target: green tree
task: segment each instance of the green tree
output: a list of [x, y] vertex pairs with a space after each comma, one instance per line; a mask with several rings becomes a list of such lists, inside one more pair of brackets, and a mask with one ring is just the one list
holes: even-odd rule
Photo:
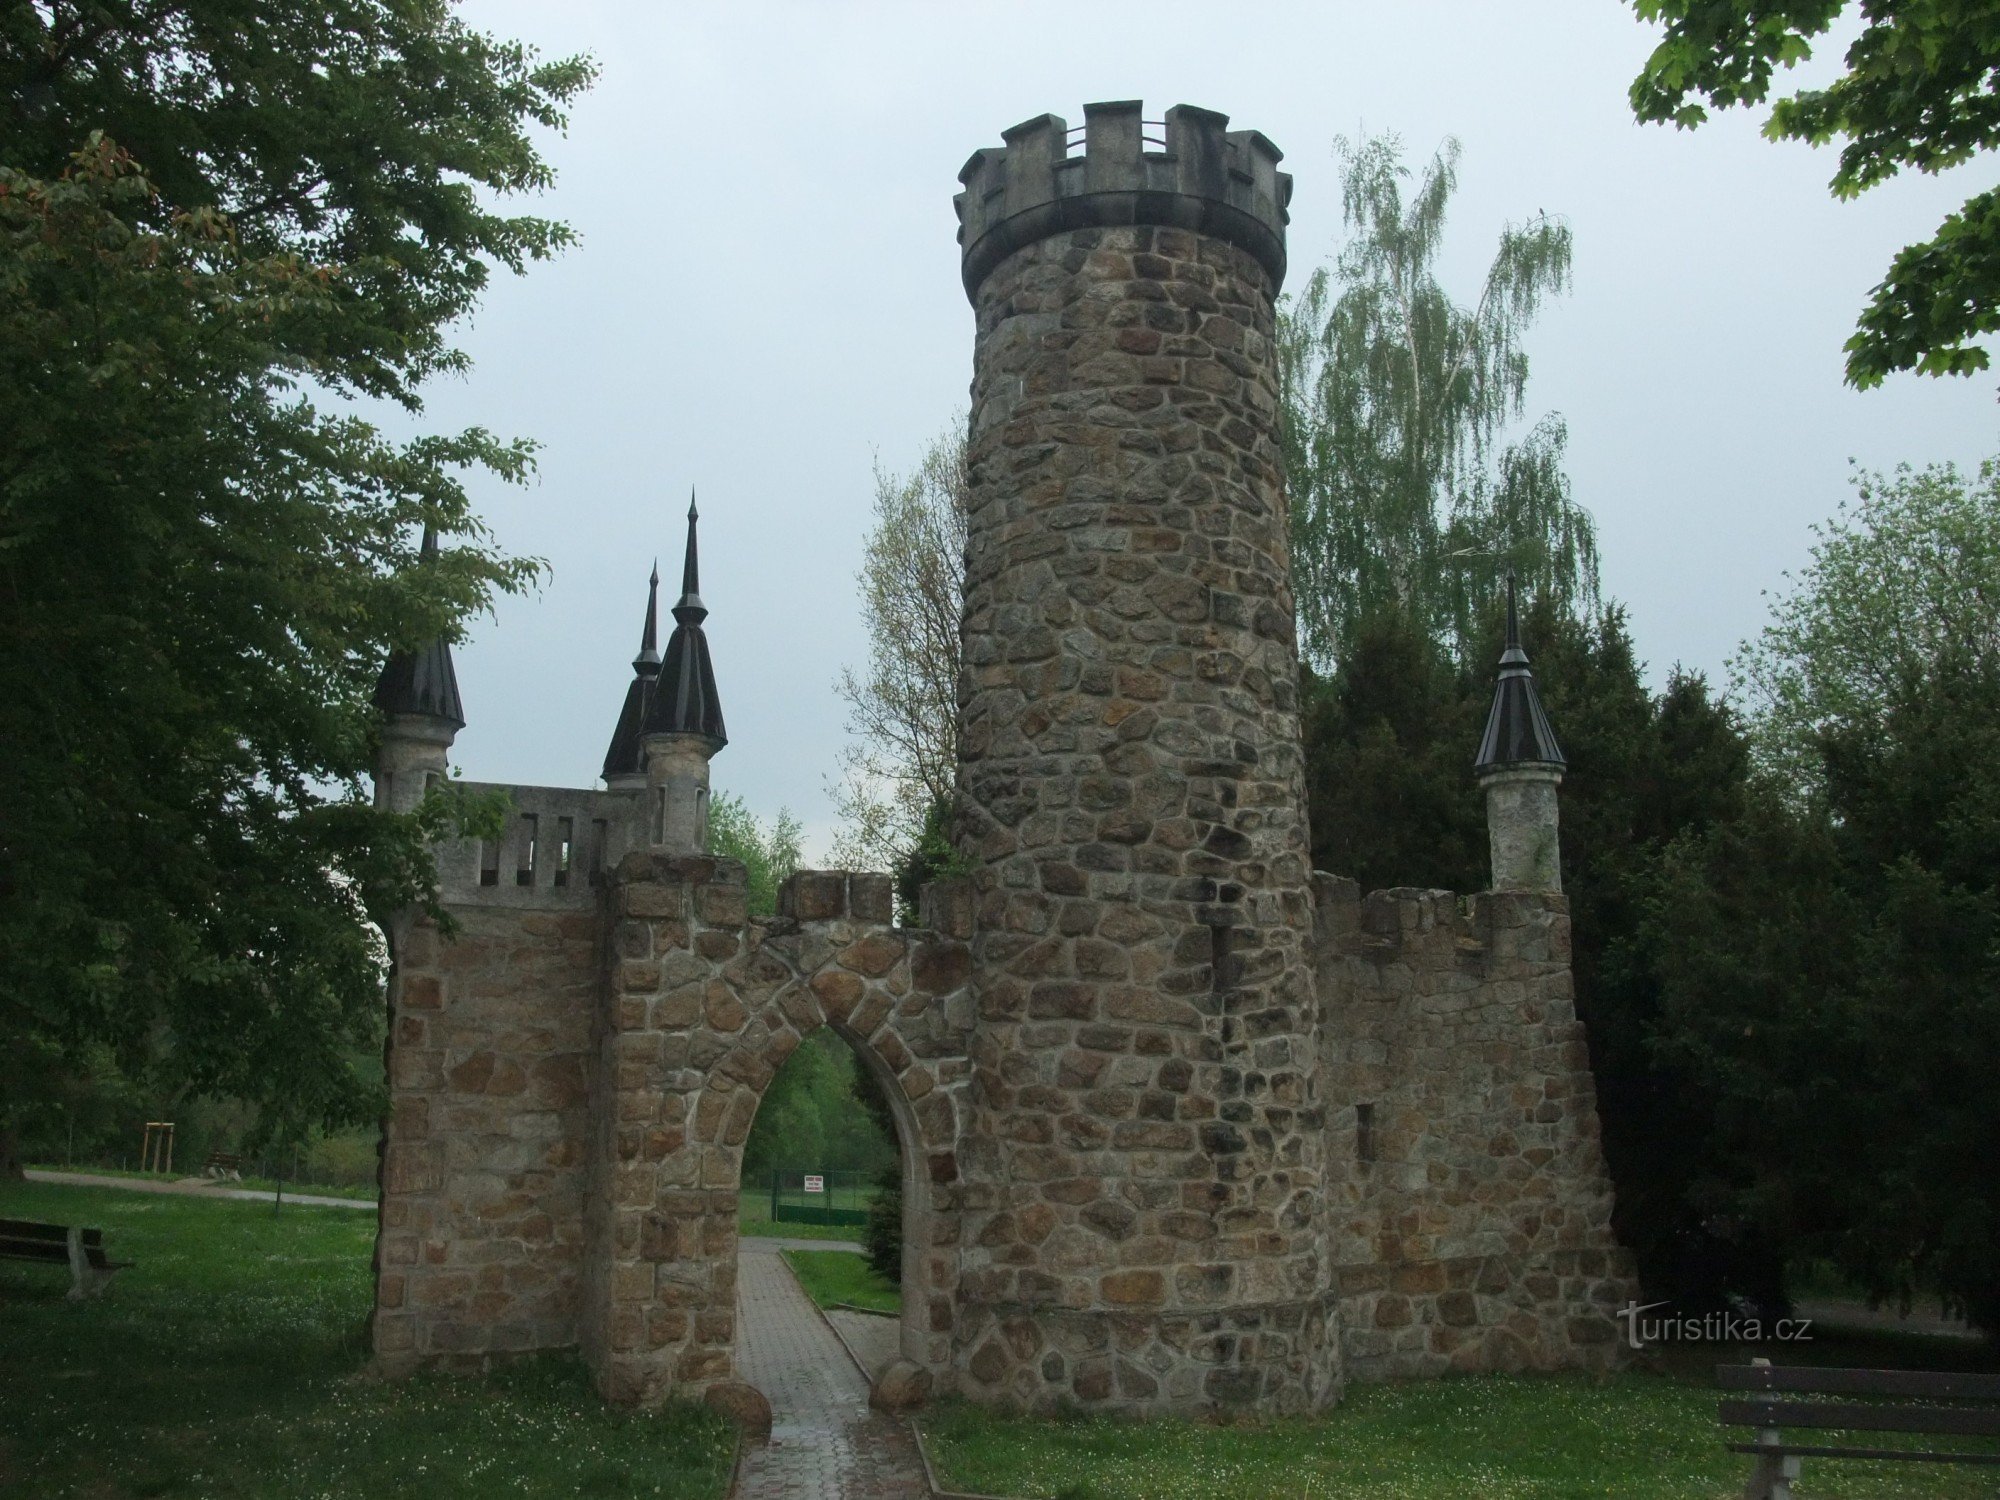
[[957, 703], [966, 539], [965, 436], [960, 422], [933, 440], [908, 476], [875, 469], [875, 521], [866, 537], [858, 586], [870, 657], [863, 673], [844, 668], [835, 689], [848, 708], [849, 744], [834, 795], [843, 823], [835, 858], [852, 867], [899, 870], [914, 860], [921, 864], [926, 820], [955, 805]]
[[1811, 561], [1789, 590], [1772, 602], [1770, 623], [1732, 659], [1735, 686], [1750, 707], [1760, 767], [1778, 784], [1804, 796], [1825, 790], [1824, 736], [1863, 740], [1887, 732], [1889, 708], [1942, 662], [1957, 661], [1976, 669], [2000, 668], [2000, 462], [1988, 459], [1971, 478], [1950, 464], [1856, 474], [1856, 498], [1823, 527], [1815, 527]]
[[852, 1091], [853, 1070], [859, 1065], [847, 1043], [829, 1029], [823, 1027], [809, 1035], [775, 1075], [766, 1092], [745, 1145], [743, 1179], [748, 1185], [767, 1184], [771, 1169], [873, 1173], [896, 1161], [894, 1131], [883, 1129]]
[[[364, 787], [374, 746], [373, 679], [389, 649], [456, 632], [495, 593], [531, 583], [536, 566], [496, 556], [470, 511], [461, 476], [470, 467], [520, 479], [531, 452], [479, 430], [392, 443], [328, 396], [389, 396], [416, 410], [423, 378], [462, 365], [447, 324], [471, 307], [492, 262], [517, 267], [568, 242], [561, 225], [497, 212], [498, 199], [548, 180], [528, 134], [588, 82], [586, 63], [546, 64], [468, 31], [440, 4], [50, 3], [0, 11], [0, 409], [10, 445], [0, 499], [0, 766], [0, 1159], [21, 1106], [47, 1079], [110, 1054], [127, 1075], [260, 1104], [266, 1133], [372, 1117], [379, 1088], [350, 1064], [380, 1036], [382, 948], [368, 918], [433, 897], [426, 844], [461, 821], [449, 787], [409, 817], [376, 813]], [[452, 542], [420, 567], [415, 540], [424, 523]]]
[[[1827, 87], [1803, 90], [1775, 102], [1763, 131], [1771, 140], [1844, 141], [1831, 188], [1836, 197], [1848, 200], [1910, 168], [1927, 173], [1942, 172], [2000, 144], [2000, 29], [1989, 6], [1973, 3], [1916, 4], [1863, 0], [1861, 32], [1845, 54], [1846, 71]], [[1846, 347], [1848, 383], [1868, 389], [1895, 371], [1966, 375], [1989, 368], [1989, 353], [1973, 341], [2000, 328], [2000, 192], [1979, 192], [1941, 223], [1933, 237], [1900, 250], [1868, 302]], [[1631, 0], [1641, 19], [1664, 23], [1664, 35], [1630, 89], [1637, 118], [1692, 129], [1708, 117], [1701, 99], [1719, 108], [1759, 104], [1769, 97], [1774, 73], [1810, 59], [1813, 45], [1850, 8], [1846, 0]]]
[[1662, 1009], [1654, 1044], [1664, 1065], [1704, 1081], [1727, 1171], [1705, 1188], [1713, 1207], [1785, 1253], [1827, 1258], [1876, 1297], [1906, 1301], [1919, 1290], [1940, 1292], [1989, 1332], [2000, 1331], [2000, 1108], [1990, 1084], [2000, 1061], [2000, 596], [1987, 585], [2000, 558], [2000, 502], [1988, 466], [1975, 486], [1942, 469], [1864, 477], [1860, 505], [1824, 530], [1812, 564], [1773, 609], [1773, 623], [1744, 656], [1782, 690], [1763, 699], [1752, 732], [1769, 767], [1749, 818], [1675, 847], [1645, 913]]
[[776, 913], [778, 888], [800, 867], [802, 827], [787, 809], [781, 809], [768, 828], [757, 819], [740, 796], [717, 792], [710, 801], [708, 833], [708, 853], [742, 862], [747, 870], [750, 912], [761, 915]]
[[1597, 598], [1597, 557], [1592, 519], [1573, 499], [1562, 465], [1568, 430], [1553, 412], [1523, 429], [1528, 361], [1522, 339], [1545, 298], [1566, 291], [1573, 250], [1569, 227], [1546, 213], [1505, 230], [1476, 304], [1456, 304], [1435, 276], [1448, 207], [1457, 182], [1458, 143], [1448, 139], [1408, 193], [1400, 140], [1393, 135], [1338, 141], [1348, 242], [1331, 268], [1319, 268], [1282, 310], [1279, 333], [1284, 452], [1292, 504], [1293, 562], [1304, 655], [1322, 667], [1337, 659], [1364, 617], [1394, 609], [1441, 638], [1462, 643], [1491, 610], [1511, 565], [1531, 593], [1586, 608]]

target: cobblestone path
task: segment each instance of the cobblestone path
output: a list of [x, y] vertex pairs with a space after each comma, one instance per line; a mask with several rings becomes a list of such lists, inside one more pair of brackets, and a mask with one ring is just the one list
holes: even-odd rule
[[907, 1423], [872, 1411], [867, 1404], [868, 1387], [844, 1349], [799, 1288], [769, 1242], [741, 1241], [738, 1285], [739, 1375], [767, 1395], [774, 1413], [771, 1442], [746, 1451], [735, 1493], [739, 1500], [924, 1500], [929, 1494], [915, 1442]]

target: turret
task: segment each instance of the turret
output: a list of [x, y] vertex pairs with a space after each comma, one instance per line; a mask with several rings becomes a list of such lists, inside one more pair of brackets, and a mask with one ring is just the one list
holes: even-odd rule
[[1507, 602], [1507, 634], [1491, 709], [1474, 768], [1486, 795], [1494, 891], [1560, 892], [1558, 789], [1567, 765], [1542, 706], [1527, 655], [1521, 646], [1514, 578], [1509, 572]]
[[699, 594], [697, 543], [698, 512], [691, 494], [681, 596], [671, 611], [676, 623], [641, 721], [639, 737], [648, 797], [647, 843], [656, 851], [695, 855], [705, 851], [709, 793], [708, 760], [728, 743], [702, 623], [708, 614]]
[[975, 312], [958, 808], [974, 916], [974, 1111], [958, 1161], [968, 1175], [956, 1375], [962, 1395], [1014, 1406], [1188, 1415], [1222, 1407], [1279, 1414], [1320, 1408], [1339, 1390], [1334, 1290], [1325, 1253], [1325, 1124], [1309, 941], [1312, 919], [1279, 416], [1275, 298], [1285, 268], [1286, 178], [1275, 145], [1214, 112], [1182, 105], [1147, 123], [1137, 102], [1087, 104], [1081, 132], [1046, 114], [1014, 127], [967, 162], [958, 199], [963, 279]]
[[659, 576], [656, 559], [649, 581], [649, 594], [644, 619], [640, 649], [632, 664], [634, 672], [600, 773], [611, 791], [630, 791], [644, 789], [646, 782], [641, 733], [650, 701], [661, 672], [661, 660], [657, 647], [657, 607]]
[[[448, 642], [440, 635], [413, 652], [392, 652], [379, 676], [372, 702], [384, 715], [375, 779], [376, 807], [399, 813], [413, 811], [422, 802], [427, 786], [448, 773], [447, 753], [465, 719]], [[439, 551], [434, 526], [425, 525], [418, 566], [430, 566]]]

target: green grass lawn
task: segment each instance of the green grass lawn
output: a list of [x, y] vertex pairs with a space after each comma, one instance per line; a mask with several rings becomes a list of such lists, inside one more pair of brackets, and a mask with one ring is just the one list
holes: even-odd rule
[[782, 1253], [813, 1300], [822, 1308], [844, 1305], [891, 1314], [901, 1313], [900, 1288], [874, 1271], [865, 1256], [849, 1251], [818, 1251], [786, 1250]]
[[[29, 1171], [66, 1172], [90, 1176], [122, 1178], [152, 1182], [169, 1183], [193, 1179], [226, 1189], [238, 1188], [268, 1192], [274, 1192], [279, 1185], [275, 1179], [250, 1176], [240, 1180], [210, 1179], [197, 1172], [158, 1173], [90, 1165], [66, 1166], [60, 1164], [30, 1163]], [[378, 1189], [373, 1185], [312, 1184], [287, 1180], [282, 1184], [286, 1197], [298, 1194], [333, 1197], [373, 1203], [378, 1199]]]
[[139, 1497], [395, 1500], [399, 1497], [584, 1496], [713, 1500], [726, 1486], [733, 1439], [722, 1420], [691, 1406], [646, 1415], [603, 1406], [573, 1356], [538, 1357], [487, 1377], [423, 1377], [387, 1385], [363, 1374], [373, 1217], [346, 1210], [125, 1192], [30, 1183], [0, 1185], [0, 1216], [103, 1227], [111, 1259], [135, 1261], [97, 1301], [67, 1303], [67, 1269], [0, 1261], [0, 1495], [47, 1500], [135, 1500]]
[[[946, 1488], [1038, 1500], [1401, 1500], [1603, 1500], [1716, 1500], [1741, 1493], [1751, 1460], [1724, 1452], [1714, 1388], [1661, 1375], [1625, 1373], [1604, 1382], [1587, 1376], [1486, 1376], [1350, 1387], [1342, 1406], [1321, 1418], [1221, 1426], [1187, 1422], [1124, 1422], [1101, 1418], [1003, 1419], [957, 1403], [940, 1404], [922, 1418], [927, 1445]], [[1800, 1493], [1828, 1497], [1992, 1497], [1993, 1470], [1962, 1466], [1805, 1460]]]
[[802, 1239], [858, 1244], [864, 1239], [861, 1226], [829, 1226], [772, 1221], [750, 1211], [753, 1206], [745, 1196], [745, 1211], [739, 1219], [739, 1235], [746, 1237], [767, 1237]]

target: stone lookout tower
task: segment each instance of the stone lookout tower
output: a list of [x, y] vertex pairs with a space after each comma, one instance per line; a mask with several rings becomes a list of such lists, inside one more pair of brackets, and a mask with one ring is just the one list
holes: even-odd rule
[[1284, 273], [1289, 179], [1270, 140], [1185, 105], [1148, 124], [1137, 101], [1088, 105], [1080, 133], [1052, 115], [1022, 123], [966, 164], [958, 201], [964, 282], [976, 313], [959, 781], [964, 837], [977, 866], [974, 971], [979, 1017], [967, 1172], [990, 1187], [970, 1196], [960, 1316], [1004, 1329], [967, 1368], [976, 1390], [1032, 1403], [1045, 1395], [1172, 1408], [1219, 1401], [1290, 1409], [1321, 1404], [1338, 1385], [1330, 1270], [1324, 1250], [1323, 1119], [1309, 950], [1312, 921], [1285, 496], [1276, 439], [1275, 297]]
[[[736, 1263], [744, 1146], [771, 1080], [807, 1036], [826, 1026], [850, 1043], [887, 1098], [903, 1163], [901, 1355], [876, 1388], [888, 1405], [954, 1392], [995, 1406], [1146, 1414], [1314, 1410], [1355, 1382], [1488, 1369], [1604, 1367], [1616, 1360], [1614, 1311], [1634, 1290], [1615, 1237], [1557, 874], [1558, 747], [1513, 627], [1476, 769], [1487, 786], [1495, 875], [1489, 892], [1375, 890], [1309, 868], [1274, 334], [1290, 183], [1265, 137], [1185, 105], [1148, 124], [1136, 102], [1087, 105], [1081, 132], [1044, 115], [971, 157], [958, 201], [964, 282], [976, 314], [957, 822], [972, 874], [926, 887], [916, 928], [896, 925], [887, 875], [803, 870], [754, 914], [742, 865], [705, 855], [709, 761], [726, 743], [688, 513], [682, 588], [663, 653], [655, 573], [638, 654], [596, 788], [510, 786], [507, 830], [438, 850], [447, 931], [415, 910], [391, 924], [389, 1087], [373, 1340], [380, 1371], [484, 1364], [534, 1349], [578, 1348], [607, 1398], [641, 1405], [691, 1395], [745, 1410]], [[442, 641], [384, 671], [379, 795], [393, 809], [416, 804], [466, 720]]]

